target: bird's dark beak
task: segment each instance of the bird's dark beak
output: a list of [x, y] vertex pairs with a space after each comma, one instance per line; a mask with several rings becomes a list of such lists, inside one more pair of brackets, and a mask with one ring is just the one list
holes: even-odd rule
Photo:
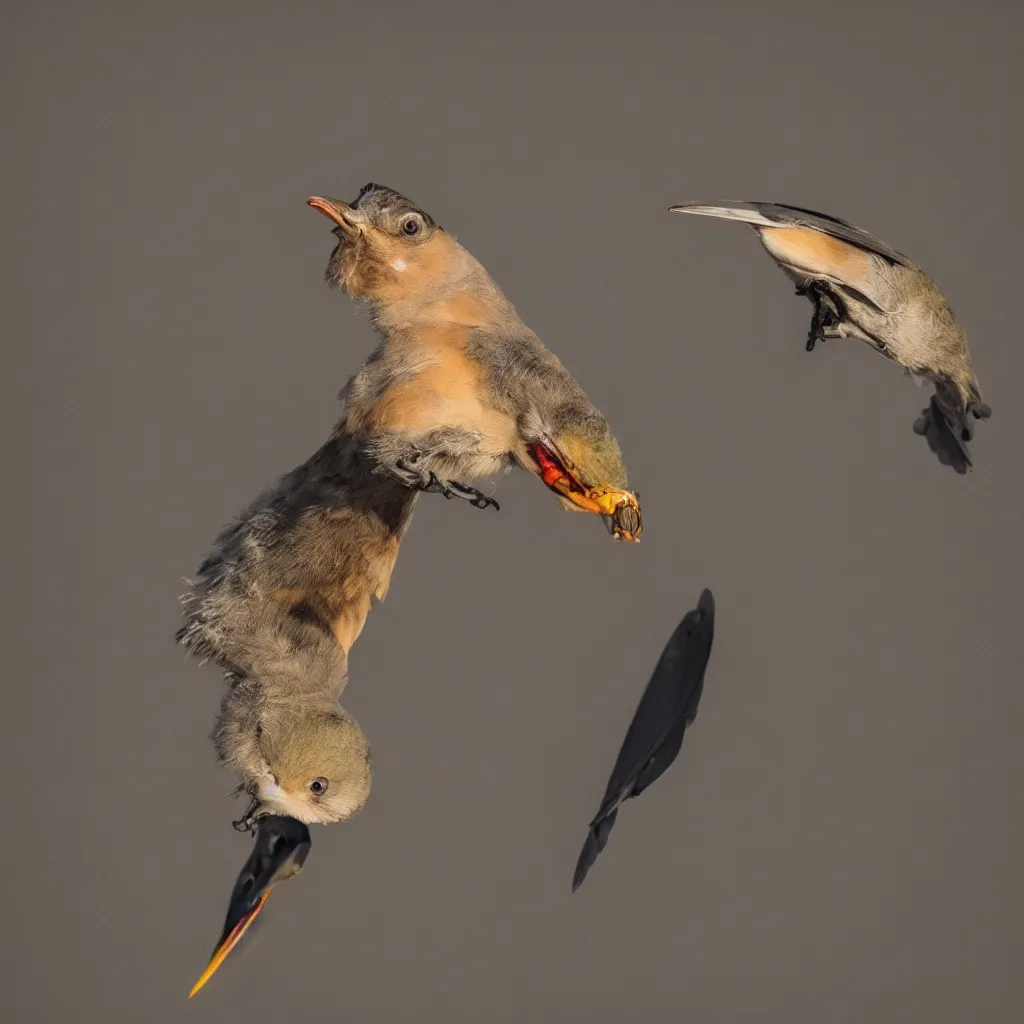
[[337, 224], [344, 231], [349, 234], [353, 234], [359, 230], [359, 226], [365, 221], [365, 215], [348, 204], [342, 201], [328, 197], [313, 196], [306, 200], [307, 204], [322, 213]]
[[254, 848], [235, 883], [222, 933], [208, 965], [191, 990], [189, 998], [195, 995], [217, 970], [261, 911], [274, 885], [297, 874], [301, 869], [311, 846], [311, 838], [307, 825], [293, 818], [268, 814], [258, 819]]

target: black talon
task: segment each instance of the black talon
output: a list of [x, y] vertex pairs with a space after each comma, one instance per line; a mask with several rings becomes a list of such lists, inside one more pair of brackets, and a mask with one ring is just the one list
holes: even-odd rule
[[429, 477], [429, 481], [424, 489], [429, 492], [434, 492], [441, 493], [448, 501], [454, 496], [451, 490], [446, 484], [439, 480], [435, 473], [430, 472]]
[[489, 506], [493, 506], [496, 510], [500, 510], [500, 507], [498, 503], [495, 499], [481, 495], [481, 496], [471, 499], [470, 504], [479, 509], [483, 509]]
[[[390, 471], [395, 476], [406, 486], [427, 493], [440, 493], [448, 500], [457, 497], [467, 500], [475, 507], [481, 509], [493, 505], [496, 510], [500, 508], [496, 500], [485, 495], [477, 489], [459, 482], [442, 480], [432, 471], [414, 468], [412, 464], [420, 461], [420, 453], [415, 453], [412, 457], [397, 460]], [[381, 471], [390, 472], [383, 467], [379, 467]]]
[[494, 506], [496, 510], [501, 510], [496, 500], [484, 494], [476, 488], [454, 481], [450, 485], [459, 492], [462, 497], [466, 498], [473, 507], [480, 509], [484, 509], [489, 506]]
[[237, 831], [255, 833], [256, 827], [256, 823], [255, 813], [259, 806], [259, 801], [257, 797], [253, 796], [245, 812], [241, 818], [232, 822], [233, 828]]
[[806, 344], [806, 351], [812, 352], [819, 341], [824, 343], [825, 339], [824, 330], [835, 326], [839, 323], [839, 319], [830, 302], [826, 304], [823, 294], [817, 289], [808, 288], [802, 294], [813, 296], [815, 306]]

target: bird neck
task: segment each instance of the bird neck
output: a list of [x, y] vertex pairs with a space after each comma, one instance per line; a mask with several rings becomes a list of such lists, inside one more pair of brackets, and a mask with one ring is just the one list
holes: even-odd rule
[[495, 325], [515, 316], [514, 308], [484, 267], [466, 250], [456, 244], [456, 254], [447, 262], [445, 275], [413, 293], [377, 303], [372, 310], [372, 318], [379, 330], [386, 335], [393, 331], [401, 331], [425, 324], [442, 324], [472, 328]]

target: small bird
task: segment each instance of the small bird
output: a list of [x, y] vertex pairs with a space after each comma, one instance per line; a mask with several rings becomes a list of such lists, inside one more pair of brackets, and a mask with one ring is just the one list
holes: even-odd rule
[[936, 391], [913, 427], [941, 462], [963, 476], [973, 465], [967, 445], [974, 437], [974, 420], [990, 419], [992, 409], [983, 402], [964, 333], [936, 282], [908, 258], [856, 226], [829, 215], [782, 204], [727, 200], [699, 200], [672, 206], [669, 211], [744, 222], [758, 234], [762, 244], [796, 286], [796, 294], [807, 297], [814, 307], [806, 349], [812, 352], [817, 342], [838, 338], [857, 338], [900, 366], [919, 383], [930, 380]]
[[229, 682], [212, 737], [220, 762], [241, 776], [238, 792], [250, 796], [249, 806], [234, 828], [255, 833], [256, 847], [237, 881], [221, 941], [192, 994], [207, 981], [263, 907], [272, 885], [299, 870], [311, 845], [307, 825], [346, 821], [360, 811], [369, 796], [372, 778], [371, 749], [361, 727], [337, 702], [348, 680], [348, 653], [363, 627], [373, 600], [385, 597], [402, 538], [409, 525], [418, 493], [377, 472], [352, 439], [337, 433], [310, 458], [252, 504], [216, 541], [185, 598], [184, 622], [175, 639], [203, 660], [213, 660]]
[[337, 241], [325, 271], [326, 281], [368, 308], [382, 340], [364, 367], [343, 389], [346, 433], [360, 440], [381, 471], [412, 488], [466, 499], [481, 509], [498, 503], [467, 483], [516, 465], [540, 477], [566, 508], [602, 515], [615, 539], [636, 542], [642, 530], [641, 509], [629, 485], [620, 447], [607, 422], [559, 360], [520, 319], [513, 306], [479, 262], [419, 206], [390, 188], [369, 182], [351, 204], [330, 197], [312, 196], [306, 202], [332, 220]]
[[606, 844], [623, 802], [638, 796], [667, 770], [679, 754], [686, 730], [695, 721], [703, 690], [705, 673], [714, 637], [715, 605], [711, 590], [704, 589], [696, 608], [687, 613], [670, 638], [645, 689], [621, 747], [598, 812], [592, 820], [575, 869], [571, 891], [578, 889]]

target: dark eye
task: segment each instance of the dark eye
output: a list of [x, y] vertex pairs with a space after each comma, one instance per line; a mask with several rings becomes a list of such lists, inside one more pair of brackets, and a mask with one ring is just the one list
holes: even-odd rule
[[415, 218], [409, 216], [402, 224], [402, 230], [405, 235], [412, 236], [416, 234], [419, 230], [419, 221]]
[[309, 783], [309, 790], [315, 795], [319, 796], [324, 794], [328, 787], [328, 779], [320, 777], [315, 779]]

